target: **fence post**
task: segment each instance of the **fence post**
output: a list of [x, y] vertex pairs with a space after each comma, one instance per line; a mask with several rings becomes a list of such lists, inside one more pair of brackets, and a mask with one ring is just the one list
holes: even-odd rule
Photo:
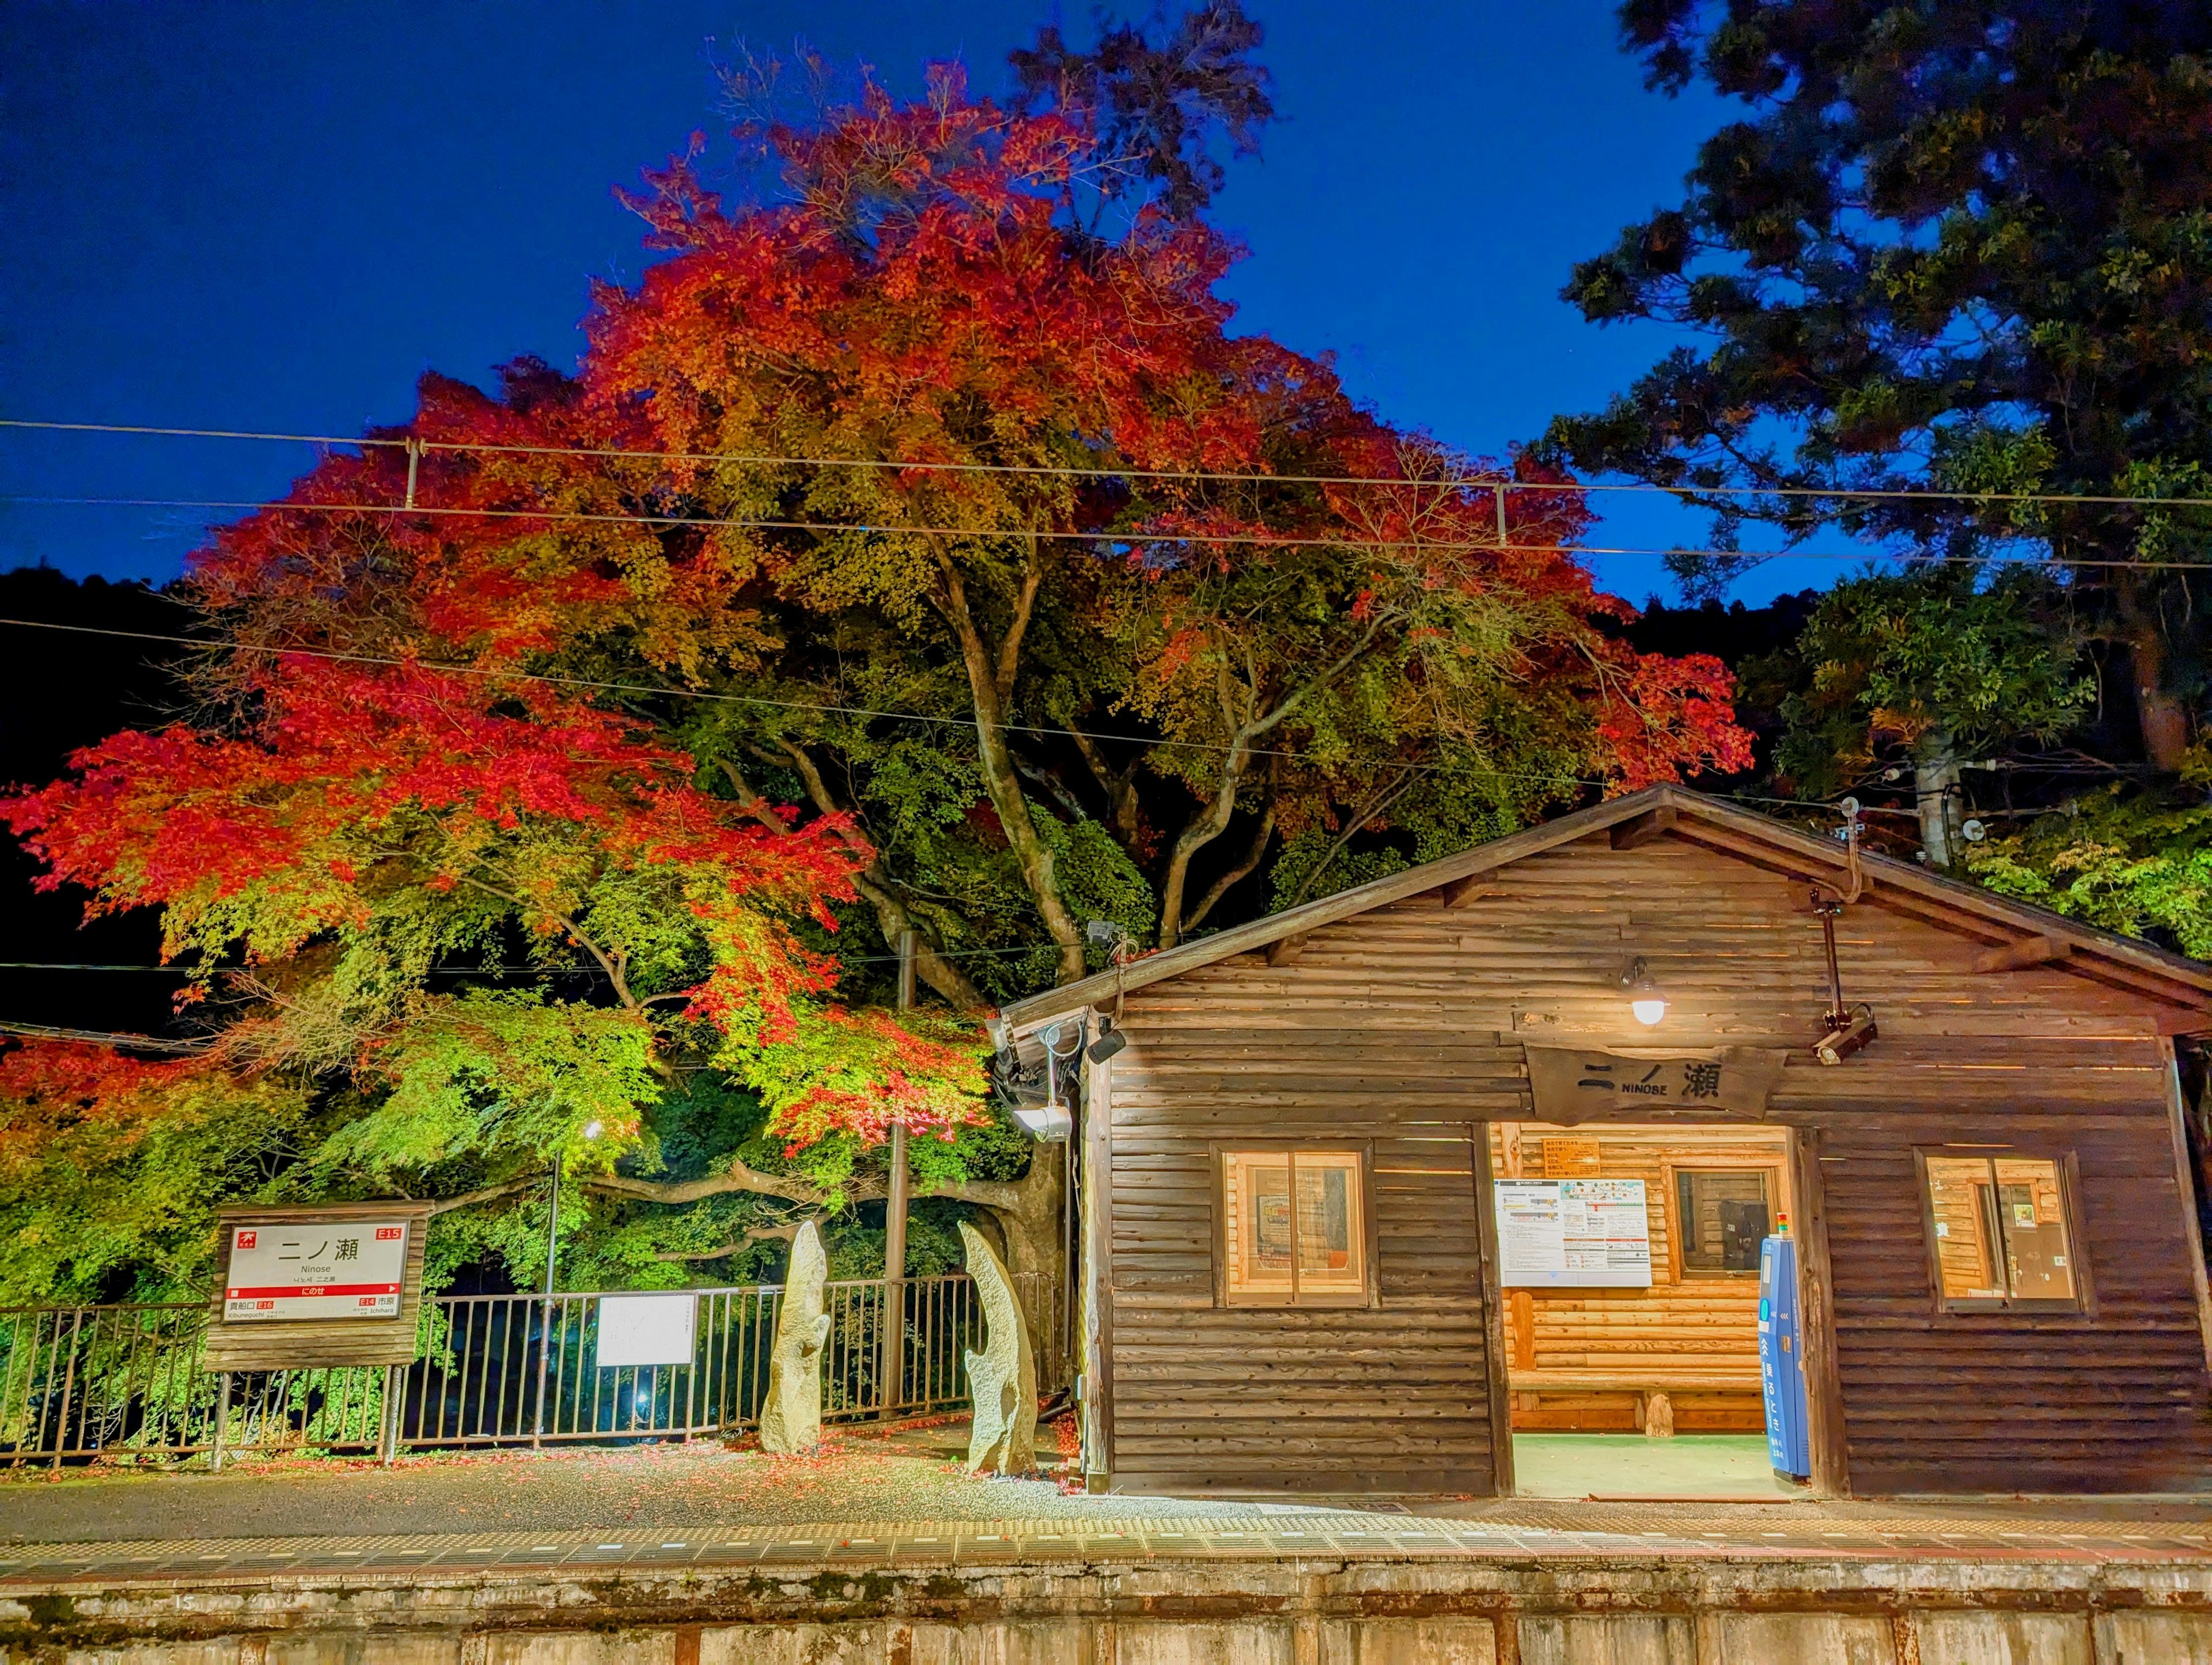
[[386, 1368], [385, 1385], [379, 1445], [379, 1460], [383, 1466], [391, 1466], [395, 1460], [400, 1420], [399, 1395], [404, 1391], [402, 1367], [388, 1364]]
[[232, 1373], [227, 1370], [220, 1372], [220, 1389], [210, 1456], [211, 1472], [220, 1473], [223, 1457], [222, 1444], [231, 1400]]
[[[63, 1452], [66, 1449], [68, 1418], [76, 1383], [77, 1342], [82, 1329], [83, 1317], [82, 1308], [72, 1311], [64, 1386], [55, 1436], [55, 1446], [52, 1467], [57, 1470], [61, 1467]], [[56, 1339], [59, 1341], [59, 1327], [58, 1323]]]

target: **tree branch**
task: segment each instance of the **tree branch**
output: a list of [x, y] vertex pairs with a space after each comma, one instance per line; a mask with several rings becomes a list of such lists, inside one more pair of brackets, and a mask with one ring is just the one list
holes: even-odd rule
[[[680, 1205], [732, 1193], [755, 1193], [807, 1205], [821, 1205], [825, 1193], [810, 1182], [798, 1176], [774, 1175], [754, 1170], [739, 1159], [732, 1158], [725, 1171], [689, 1182], [653, 1182], [617, 1175], [596, 1176], [580, 1182], [586, 1189], [670, 1205]], [[843, 1188], [848, 1200], [869, 1200], [884, 1194], [881, 1182], [861, 1182]]]
[[1108, 799], [1110, 821], [1123, 845], [1133, 854], [1141, 830], [1141, 813], [1139, 796], [1134, 783], [1135, 767], [1116, 770], [1107, 760], [1095, 738], [1074, 726], [1071, 719], [1064, 725], [1092, 776]]
[[1185, 935], [1195, 929], [1229, 890], [1249, 875], [1259, 865], [1273, 836], [1279, 809], [1271, 790], [1255, 834], [1243, 857], [1214, 881], [1181, 923], [1179, 934]]
[[[681, 1205], [727, 1194], [754, 1193], [812, 1206], [823, 1206], [827, 1194], [802, 1177], [765, 1174], [733, 1158], [725, 1172], [684, 1182], [653, 1182], [617, 1175], [595, 1176], [580, 1182], [585, 1189], [669, 1205]], [[959, 1181], [915, 1188], [914, 1198], [945, 1198], [1018, 1214], [1027, 1211], [1031, 1190], [1025, 1182]], [[848, 1204], [877, 1200], [885, 1195], [884, 1182], [873, 1178], [854, 1180], [839, 1189]]]
[[[884, 866], [879, 854], [870, 848], [868, 864], [854, 875], [854, 887], [876, 912], [878, 927], [886, 941], [895, 945], [901, 932], [914, 926], [913, 916]], [[921, 981], [945, 998], [958, 1012], [971, 1012], [987, 1010], [991, 1005], [973, 982], [917, 932], [916, 971]], [[788, 757], [781, 759], [765, 753], [767, 762], [787, 762], [797, 769], [811, 800], [823, 815], [841, 812], [822, 773], [805, 750], [781, 741]], [[722, 758], [720, 767], [747, 804], [747, 812], [778, 830], [784, 825], [750, 787], [733, 763]], [[854, 838], [848, 836], [848, 848], [854, 848]]]
[[1414, 779], [1415, 771], [1409, 767], [1401, 771], [1397, 780], [1362, 809], [1346, 819], [1346, 824], [1318, 863], [1309, 870], [1288, 905], [1296, 906], [1304, 901], [1317, 879], [1353, 836], [1402, 797]]
[[[1384, 623], [1380, 610], [1370, 618], [1362, 635], [1334, 661], [1276, 703], [1265, 715], [1258, 714], [1259, 691], [1255, 683], [1248, 682], [1244, 690], [1244, 718], [1238, 723], [1231, 691], [1232, 680], [1224, 659], [1217, 662], [1217, 697], [1232, 732], [1220, 780], [1210, 799], [1203, 801], [1175, 841], [1163, 887], [1159, 946], [1172, 947], [1181, 939], [1182, 902], [1190, 862], [1198, 851], [1225, 830], [1233, 815], [1237, 793], [1251, 758], [1253, 743], [1281, 724], [1291, 714], [1355, 665], [1379, 636]], [[1239, 639], [1238, 652], [1248, 653], [1248, 677], [1255, 678], [1258, 672], [1249, 665], [1249, 646]]]
[[532, 1175], [434, 1202], [428, 1211], [432, 1216], [492, 1200], [535, 1188], [544, 1182], [544, 1176]]
[[[1006, 736], [1006, 700], [1000, 692], [999, 665], [1013, 663], [1019, 634], [1012, 630], [995, 656], [988, 647], [969, 606], [957, 563], [944, 538], [933, 532], [927, 537], [939, 567], [942, 586], [935, 602], [956, 635], [969, 687], [978, 741], [978, 757], [988, 795], [1043, 925], [1058, 948], [1061, 981], [1079, 981], [1085, 972], [1083, 934], [1058, 889], [1053, 854], [1036, 830]], [[1042, 577], [1032, 552], [1032, 565], [1024, 589], [1033, 599], [1032, 580]], [[1018, 623], [1026, 625], [1026, 611], [1018, 614]]]
[[641, 1005], [630, 992], [620, 963], [598, 945], [576, 920], [551, 908], [531, 902], [519, 894], [494, 886], [466, 874], [457, 874], [454, 880], [503, 901], [528, 914], [534, 914], [558, 923], [601, 966], [625, 1010], [638, 1011]]
[[1022, 583], [1012, 605], [1011, 620], [996, 656], [994, 686], [1001, 706], [1012, 699], [1021, 647], [1044, 576], [1036, 537], [1029, 538], [1026, 567]]
[[1085, 820], [1090, 818], [1084, 805], [1057, 773], [1017, 752], [1012, 754], [1016, 767], [1022, 775], [1048, 791], [1073, 819]]
[[696, 1262], [720, 1260], [741, 1252], [754, 1243], [771, 1240], [791, 1241], [800, 1228], [800, 1222], [787, 1222], [781, 1224], [749, 1228], [739, 1239], [708, 1251], [655, 1253], [652, 1258], [661, 1262]]

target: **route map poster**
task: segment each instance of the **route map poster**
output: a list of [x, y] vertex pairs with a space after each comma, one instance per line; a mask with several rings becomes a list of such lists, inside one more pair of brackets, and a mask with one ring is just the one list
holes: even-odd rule
[[233, 1226], [223, 1315], [225, 1322], [318, 1319], [392, 1319], [398, 1316], [407, 1256], [408, 1225], [402, 1220], [347, 1219], [295, 1224], [256, 1223]]
[[1500, 1180], [1494, 1182], [1500, 1254], [1500, 1283], [1506, 1286], [1648, 1288], [1651, 1285], [1650, 1248], [1644, 1182], [1639, 1178], [1580, 1178], [1552, 1180]]

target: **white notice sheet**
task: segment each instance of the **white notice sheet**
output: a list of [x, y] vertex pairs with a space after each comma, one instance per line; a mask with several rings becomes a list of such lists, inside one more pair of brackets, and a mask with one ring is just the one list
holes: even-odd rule
[[1500, 1281], [1505, 1286], [1649, 1287], [1651, 1282], [1649, 1227], [1643, 1179], [1583, 1179], [1498, 1181], [1495, 1184], [1500, 1255]]

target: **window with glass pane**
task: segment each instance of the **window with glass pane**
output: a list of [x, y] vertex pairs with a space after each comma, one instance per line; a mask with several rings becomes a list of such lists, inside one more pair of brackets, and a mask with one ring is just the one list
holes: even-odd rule
[[2070, 1240], [2060, 1164], [2057, 1159], [2006, 1155], [1977, 1156], [1925, 1155], [1928, 1197], [1942, 1303], [1948, 1307], [1966, 1309], [2025, 1304], [2078, 1306], [2079, 1284]]
[[1761, 1243], [1772, 1229], [1771, 1170], [1677, 1170], [1675, 1174], [1676, 1220], [1680, 1237], [1680, 1261], [1685, 1278], [1758, 1276]]
[[1358, 1151], [1315, 1149], [1225, 1152], [1221, 1158], [1226, 1297], [1231, 1304], [1364, 1304], [1366, 1297], [1365, 1231], [1362, 1156]]

